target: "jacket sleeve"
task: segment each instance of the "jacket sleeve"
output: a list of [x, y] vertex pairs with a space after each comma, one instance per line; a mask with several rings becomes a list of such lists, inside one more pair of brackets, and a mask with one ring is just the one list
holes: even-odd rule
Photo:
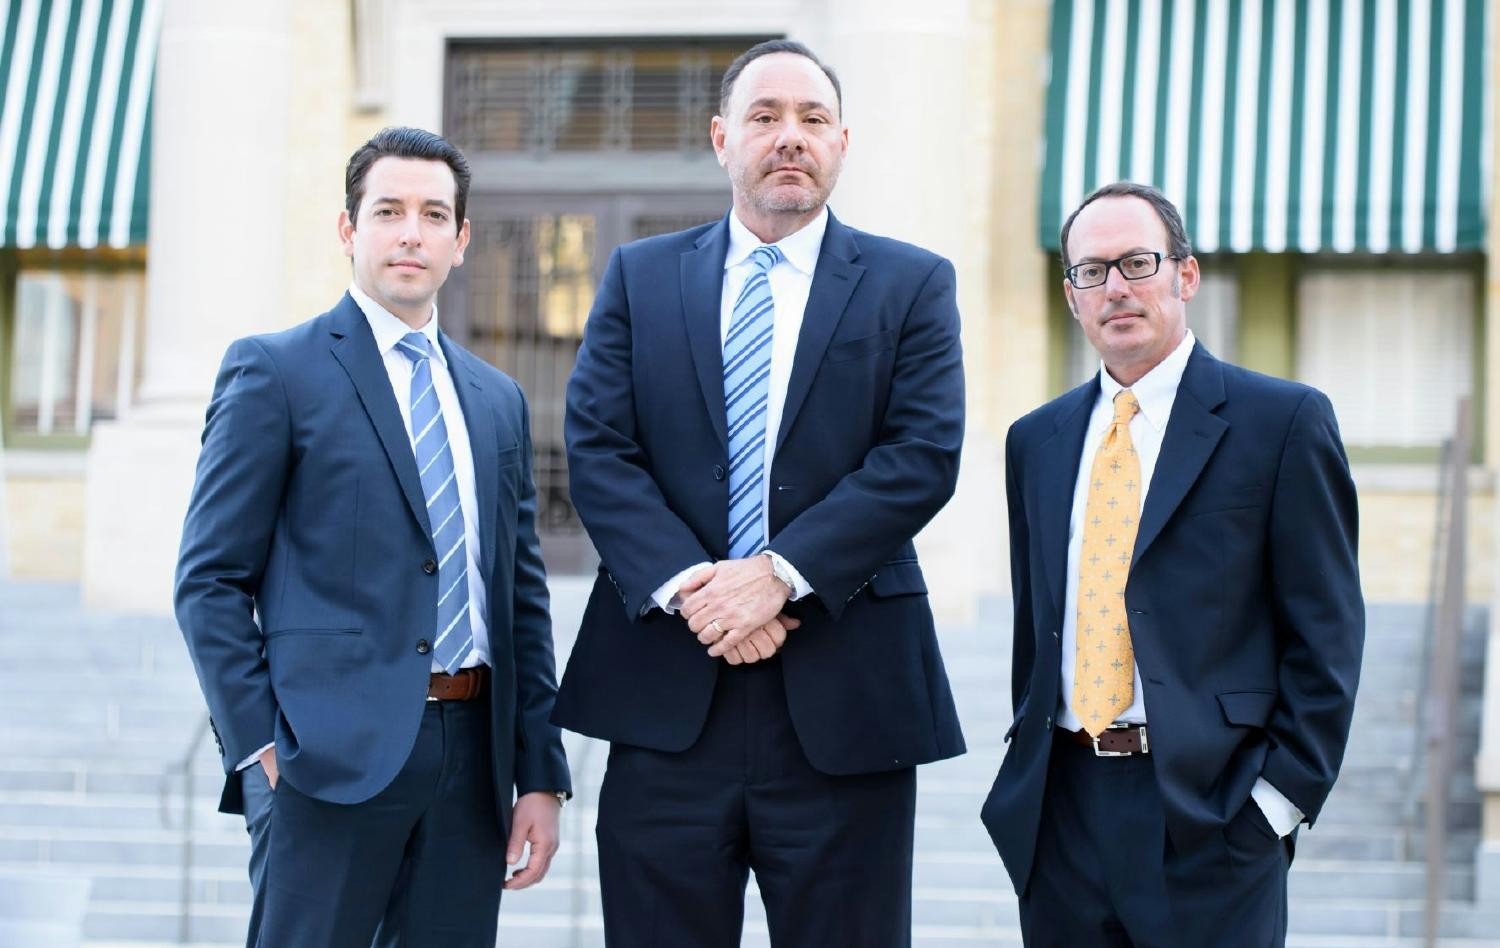
[[571, 782], [560, 729], [550, 723], [557, 687], [548, 591], [536, 528], [537, 497], [533, 473], [533, 451], [529, 410], [519, 385], [515, 388], [521, 409], [522, 479], [516, 516], [513, 589], [513, 643], [516, 674], [516, 751], [515, 782], [518, 795], [536, 791], [571, 791]]
[[646, 609], [655, 590], [673, 576], [695, 564], [713, 560], [689, 526], [668, 505], [652, 475], [636, 435], [635, 416], [632, 322], [621, 254], [618, 249], [612, 254], [586, 325], [583, 343], [568, 385], [565, 422], [571, 498], [603, 562], [620, 591], [626, 612], [633, 620]]
[[808, 507], [771, 539], [770, 546], [797, 567], [831, 616], [837, 619], [850, 599], [900, 546], [914, 537], [950, 499], [956, 486], [964, 426], [964, 378], [954, 269], [948, 260], [938, 259], [926, 275], [906, 317], [898, 341], [887, 406], [877, 440], [859, 467], [843, 477], [824, 498]]
[[1325, 396], [1313, 390], [1303, 400], [1293, 418], [1283, 450], [1270, 515], [1270, 547], [1274, 618], [1281, 643], [1278, 702], [1266, 727], [1273, 741], [1261, 775], [1305, 814], [1308, 823], [1313, 822], [1330, 791], [1342, 761], [1351, 722], [1364, 642], [1365, 618], [1357, 564], [1357, 497], [1332, 408]]
[[226, 772], [273, 739], [277, 708], [263, 651], [263, 636], [255, 616], [255, 598], [259, 591], [291, 461], [289, 403], [272, 358], [258, 340], [246, 339], [232, 344], [223, 359], [207, 414], [195, 484], [184, 524], [175, 584], [175, 611], [221, 744]]

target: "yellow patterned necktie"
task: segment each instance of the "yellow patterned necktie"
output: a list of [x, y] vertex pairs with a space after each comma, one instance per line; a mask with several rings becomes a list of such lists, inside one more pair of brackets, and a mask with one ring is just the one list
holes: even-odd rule
[[1114, 417], [1094, 456], [1087, 496], [1079, 572], [1074, 673], [1071, 707], [1090, 735], [1097, 737], [1133, 702], [1133, 652], [1124, 597], [1141, 507], [1140, 464], [1127, 427], [1140, 408], [1136, 397], [1127, 388], [1114, 397]]

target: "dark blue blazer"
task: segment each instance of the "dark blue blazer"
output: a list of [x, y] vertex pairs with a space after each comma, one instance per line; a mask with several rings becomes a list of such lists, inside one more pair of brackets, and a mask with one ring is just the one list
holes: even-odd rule
[[[912, 538], [948, 500], [955, 487], [963, 429], [963, 377], [954, 270], [949, 262], [920, 248], [849, 229], [830, 215], [799, 336], [770, 476], [770, 545], [800, 571], [816, 593], [788, 607], [804, 620], [781, 652], [790, 713], [807, 758], [829, 774], [872, 773], [954, 756], [965, 750]], [[722, 659], [710, 659], [681, 618], [654, 609], [642, 616], [654, 590], [684, 568], [727, 557], [727, 438], [722, 375], [720, 298], [728, 240], [728, 217], [715, 223], [622, 246], [613, 254], [597, 295], [568, 391], [566, 425], [572, 499], [603, 561], [561, 687], [553, 720], [567, 728], [611, 741], [674, 752], [691, 746], [702, 729]]]
[[[1237, 814], [1260, 775], [1315, 821], [1339, 770], [1351, 721], [1364, 637], [1364, 609], [1357, 569], [1357, 496], [1329, 400], [1317, 390], [1217, 361], [1200, 344], [1190, 353], [1144, 506], [1125, 595], [1148, 721], [1151, 758], [1165, 804], [1168, 832], [1179, 849], [1196, 848]], [[1011, 743], [983, 811], [983, 819], [1019, 893], [1030, 878], [1060, 691], [1061, 634], [1071, 507], [1089, 416], [1099, 394], [1098, 377], [1019, 419], [1010, 429], [1006, 452], [1014, 613]]]
[[[286, 331], [236, 341], [224, 358], [209, 407], [194, 491], [184, 527], [176, 585], [176, 614], [204, 690], [227, 771], [274, 738], [280, 772], [302, 793], [340, 805], [365, 801], [388, 785], [410, 754], [424, 709], [432, 658], [418, 643], [434, 639], [437, 574], [423, 568], [435, 555], [412, 448], [368, 321], [347, 294], [331, 311]], [[546, 580], [534, 526], [536, 506], [527, 405], [517, 383], [443, 336], [441, 341], [464, 415], [474, 460], [492, 672], [493, 767], [501, 826], [508, 828], [512, 793], [570, 788], [559, 730], [548, 722], [556, 689]], [[224, 804], [233, 811], [238, 783], [231, 772]]]

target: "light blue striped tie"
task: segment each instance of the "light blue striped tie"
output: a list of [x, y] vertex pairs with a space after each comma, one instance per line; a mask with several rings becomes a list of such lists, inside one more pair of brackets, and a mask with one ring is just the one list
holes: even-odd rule
[[452, 449], [433, 382], [428, 338], [414, 331], [401, 338], [397, 348], [414, 363], [410, 394], [411, 425], [415, 456], [439, 562], [435, 634], [432, 645], [434, 659], [451, 674], [458, 669], [472, 648], [472, 632], [469, 615], [468, 568], [464, 523]]
[[766, 416], [774, 323], [774, 306], [767, 272], [784, 258], [776, 246], [759, 246], [751, 254], [752, 268], [734, 305], [729, 330], [723, 345], [724, 381], [730, 462], [729, 467], [728, 554], [731, 559], [745, 558], [758, 552], [765, 543], [762, 512], [766, 450]]

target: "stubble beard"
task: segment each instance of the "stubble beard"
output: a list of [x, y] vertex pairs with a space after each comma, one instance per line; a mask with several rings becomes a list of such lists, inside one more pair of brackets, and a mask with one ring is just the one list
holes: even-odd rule
[[811, 171], [804, 168], [811, 182], [808, 186], [770, 185], [767, 180], [768, 175], [761, 173], [759, 169], [747, 169], [739, 175], [739, 191], [746, 196], [749, 205], [765, 212], [782, 214], [789, 213], [805, 214], [814, 211], [825, 204], [838, 178], [841, 167], [835, 166], [828, 169], [826, 177], [820, 181]]

